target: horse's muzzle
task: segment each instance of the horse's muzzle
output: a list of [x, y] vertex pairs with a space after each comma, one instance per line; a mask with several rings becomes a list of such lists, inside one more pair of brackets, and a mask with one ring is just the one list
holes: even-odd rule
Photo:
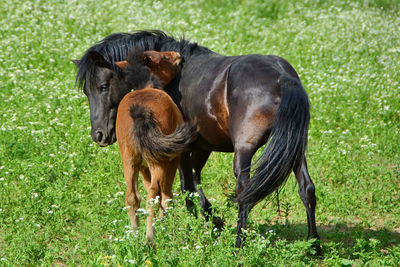
[[100, 129], [97, 129], [93, 135], [92, 133], [92, 137], [93, 141], [97, 143], [100, 147], [104, 147], [113, 144], [116, 140], [116, 135], [115, 130], [113, 127], [107, 134], [104, 130]]

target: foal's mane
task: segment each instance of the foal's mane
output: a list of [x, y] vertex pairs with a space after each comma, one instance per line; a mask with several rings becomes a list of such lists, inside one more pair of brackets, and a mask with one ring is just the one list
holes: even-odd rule
[[108, 36], [88, 49], [81, 59], [78, 65], [78, 70], [76, 78], [76, 83], [79, 88], [84, 88], [86, 82], [94, 79], [95, 69], [96, 67], [91, 59], [89, 54], [91, 51], [95, 51], [101, 54], [105, 59], [120, 76], [121, 70], [113, 64], [117, 61], [127, 60], [129, 48], [134, 47], [139, 47], [145, 50], [168, 51], [177, 51], [182, 55], [183, 59], [191, 55], [194, 49], [199, 48], [210, 51], [208, 49], [197, 45], [197, 43], [192, 43], [181, 37], [179, 41], [159, 30], [150, 30], [148, 31], [139, 31], [132, 33], [116, 33]]
[[162, 89], [162, 83], [158, 77], [154, 76], [144, 64], [143, 61], [144, 49], [141, 47], [134, 46], [128, 49], [128, 54], [126, 60], [130, 63], [127, 67], [122, 70], [123, 75], [119, 78], [123, 78], [129, 85], [131, 89], [136, 89], [143, 88], [150, 83], [152, 84], [152, 87]]

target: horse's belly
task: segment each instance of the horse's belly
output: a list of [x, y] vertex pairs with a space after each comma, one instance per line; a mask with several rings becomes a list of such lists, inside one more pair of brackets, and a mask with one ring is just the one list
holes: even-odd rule
[[221, 121], [216, 118], [206, 116], [196, 122], [200, 133], [200, 137], [196, 143], [196, 147], [203, 149], [224, 152], [233, 152], [233, 147], [230, 136], [229, 137], [228, 127], [222, 124], [221, 125]]
[[195, 148], [197, 149], [213, 151], [224, 152], [233, 152], [233, 146], [231, 141], [229, 140], [224, 140], [224, 142], [212, 142], [215, 140], [208, 140], [204, 138], [204, 137], [200, 135], [200, 136], [194, 145]]

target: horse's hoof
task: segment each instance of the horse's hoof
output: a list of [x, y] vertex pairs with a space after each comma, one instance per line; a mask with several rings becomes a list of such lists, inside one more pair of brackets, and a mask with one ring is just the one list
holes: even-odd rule
[[317, 244], [313, 245], [313, 247], [315, 251], [317, 256], [322, 256], [323, 252], [322, 254], [322, 250], [320, 244]]
[[222, 230], [224, 227], [224, 223], [222, 219], [221, 218], [217, 216], [213, 216], [212, 220], [213, 222], [214, 227], [218, 229], [218, 230]]
[[317, 256], [322, 256], [323, 252], [322, 254], [321, 244], [320, 246], [320, 241], [319, 239], [315, 239], [313, 242], [313, 243], [311, 247], [312, 249], [315, 253], [314, 255]]
[[235, 245], [237, 252], [241, 252], [240, 251], [243, 247], [244, 243], [243, 245], [244, 240], [242, 240], [242, 238], [238, 236], [236, 240], [236, 244]]

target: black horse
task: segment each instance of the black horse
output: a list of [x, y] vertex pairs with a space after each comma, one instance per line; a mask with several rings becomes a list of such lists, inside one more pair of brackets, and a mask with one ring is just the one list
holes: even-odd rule
[[[182, 72], [165, 89], [171, 96], [182, 112], [185, 120], [196, 123], [200, 135], [192, 151], [182, 154], [179, 171], [182, 191], [199, 192], [203, 214], [208, 218], [212, 213], [212, 208], [200, 186], [200, 173], [212, 151], [234, 152], [234, 172], [237, 179], [235, 200], [238, 204], [237, 247], [242, 245], [242, 229], [246, 228], [248, 214], [255, 204], [279, 188], [293, 169], [299, 186], [299, 194], [306, 208], [308, 223], [308, 238], [318, 238], [315, 220], [315, 209], [316, 205], [315, 188], [307, 169], [305, 153], [307, 141], [309, 118], [309, 101], [306, 93], [295, 70], [287, 61], [277, 56], [263, 55], [222, 56], [206, 48], [183, 39], [177, 40], [160, 31], [142, 31], [131, 34], [121, 33], [111, 35], [87, 50], [81, 60], [74, 61], [78, 68], [77, 81], [88, 97], [91, 113], [92, 139], [101, 146], [110, 145], [115, 142], [115, 121], [118, 105], [123, 96], [132, 89], [144, 88], [142, 83], [152, 75], [144, 66], [136, 75], [137, 84], [129, 87], [123, 83], [120, 70], [114, 66], [114, 62], [126, 59], [128, 48], [135, 47], [146, 50], [167, 51], [178, 51], [182, 56]], [[253, 174], [250, 179], [251, 160], [256, 150], [269, 141], [268, 145], [252, 169]], [[222, 226], [222, 221], [214, 215], [213, 220], [217, 226]], [[190, 210], [193, 204], [188, 198], [187, 205]], [[319, 254], [320, 248], [317, 242], [316, 249]]]

